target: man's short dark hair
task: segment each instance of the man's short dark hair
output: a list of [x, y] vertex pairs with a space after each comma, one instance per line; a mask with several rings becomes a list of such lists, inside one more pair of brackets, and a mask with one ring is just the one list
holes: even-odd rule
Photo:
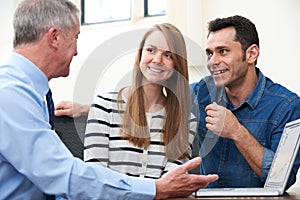
[[255, 25], [248, 19], [244, 17], [237, 15], [225, 18], [218, 18], [208, 23], [208, 37], [210, 33], [218, 31], [222, 29], [230, 27], [234, 27], [236, 32], [235, 41], [236, 41], [240, 42], [243, 50], [245, 53], [249, 46], [253, 45], [251, 44], [256, 44], [259, 48], [259, 39], [257, 31]]

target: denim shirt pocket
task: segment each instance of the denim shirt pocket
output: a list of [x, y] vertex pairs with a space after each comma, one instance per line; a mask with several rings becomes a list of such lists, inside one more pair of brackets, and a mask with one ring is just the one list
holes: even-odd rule
[[265, 146], [269, 144], [267, 144], [271, 136], [270, 133], [271, 128], [269, 127], [273, 126], [273, 124], [265, 120], [261, 120], [263, 121], [254, 121], [242, 122], [243, 124], [251, 134], [262, 146], [267, 147]]

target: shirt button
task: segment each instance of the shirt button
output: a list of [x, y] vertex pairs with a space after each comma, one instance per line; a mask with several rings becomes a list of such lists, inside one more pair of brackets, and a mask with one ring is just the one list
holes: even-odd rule
[[218, 183], [221, 187], [222, 184], [222, 181], [220, 181], [222, 180], [218, 181]]

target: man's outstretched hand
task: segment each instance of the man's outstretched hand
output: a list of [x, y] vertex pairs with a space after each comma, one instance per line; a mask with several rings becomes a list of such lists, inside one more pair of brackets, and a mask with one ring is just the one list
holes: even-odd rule
[[184, 164], [178, 166], [164, 175], [160, 179], [156, 180], [156, 195], [155, 199], [164, 199], [172, 197], [185, 197], [191, 195], [195, 191], [201, 188], [205, 188], [209, 183], [214, 181], [218, 179], [218, 175], [204, 175], [188, 174], [188, 170], [189, 171], [195, 168], [202, 163], [200, 156], [189, 161]]

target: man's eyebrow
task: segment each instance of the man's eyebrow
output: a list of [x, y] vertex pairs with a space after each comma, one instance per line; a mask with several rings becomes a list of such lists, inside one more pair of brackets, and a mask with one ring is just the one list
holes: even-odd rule
[[[214, 49], [218, 50], [228, 48], [227, 46], [221, 45], [223, 46], [218, 46], [214, 48]], [[211, 50], [210, 48], [206, 48], [206, 52], [208, 51], [212, 51]]]
[[227, 48], [229, 47], [222, 45], [224, 46], [219, 46], [215, 48], [217, 49], [222, 49]]

